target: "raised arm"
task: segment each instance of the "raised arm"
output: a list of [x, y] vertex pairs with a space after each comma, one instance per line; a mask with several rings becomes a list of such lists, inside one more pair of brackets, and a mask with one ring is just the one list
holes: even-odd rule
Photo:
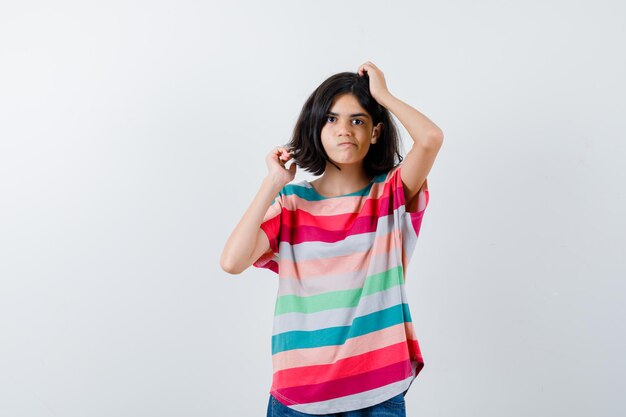
[[263, 180], [259, 190], [239, 222], [227, 240], [220, 258], [220, 266], [226, 272], [233, 274], [238, 274], [244, 271], [256, 260], [255, 256], [259, 256], [269, 247], [269, 243], [260, 226], [267, 211], [276, 196], [283, 187], [295, 177], [296, 167], [295, 163], [287, 170], [284, 165], [292, 157], [286, 147], [276, 147], [265, 157], [268, 168], [268, 174]]
[[368, 74], [370, 91], [376, 101], [391, 112], [402, 124], [406, 129], [414, 142], [413, 146], [402, 163], [401, 177], [404, 188], [407, 211], [414, 211], [418, 193], [423, 186], [432, 167], [443, 142], [443, 132], [438, 126], [422, 113], [391, 94], [388, 90], [383, 72], [375, 65], [371, 61], [367, 61], [358, 68], [359, 75]]
[[436, 124], [419, 111], [389, 93], [380, 97], [380, 103], [396, 116], [407, 130], [414, 142], [413, 146], [404, 159], [402, 163], [401, 179], [404, 187], [407, 211], [415, 212], [417, 202], [416, 198], [426, 179], [434, 163], [443, 142], [443, 132]]

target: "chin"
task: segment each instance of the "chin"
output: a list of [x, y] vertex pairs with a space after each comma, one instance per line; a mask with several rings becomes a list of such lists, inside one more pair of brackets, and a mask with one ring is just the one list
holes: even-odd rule
[[355, 160], [341, 161], [335, 160], [331, 158], [332, 162], [333, 162], [337, 165], [342, 166], [342, 165], [344, 166], [356, 164], [358, 164], [363, 161], [361, 160]]

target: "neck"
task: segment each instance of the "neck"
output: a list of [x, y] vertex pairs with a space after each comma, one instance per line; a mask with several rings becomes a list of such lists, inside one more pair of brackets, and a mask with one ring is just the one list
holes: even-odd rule
[[317, 190], [320, 194], [328, 196], [334, 196], [352, 193], [360, 190], [367, 186], [372, 179], [365, 174], [362, 164], [337, 165], [341, 166], [341, 171], [337, 169], [334, 165], [327, 163], [326, 169], [322, 177], [315, 181]]

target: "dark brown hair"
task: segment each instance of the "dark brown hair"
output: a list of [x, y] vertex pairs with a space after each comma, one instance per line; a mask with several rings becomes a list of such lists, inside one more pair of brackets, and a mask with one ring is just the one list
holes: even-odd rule
[[361, 75], [351, 72], [341, 72], [328, 78], [314, 90], [303, 106], [293, 131], [293, 135], [286, 146], [294, 151], [294, 161], [299, 167], [316, 175], [321, 175], [325, 170], [327, 161], [336, 166], [328, 157], [323, 147], [321, 139], [321, 132], [326, 120], [326, 116], [335, 97], [347, 93], [354, 95], [360, 104], [372, 118], [374, 127], [380, 122], [384, 123], [382, 130], [375, 144], [371, 144], [363, 163], [366, 174], [371, 177], [387, 172], [395, 166], [397, 156], [399, 164], [404, 159], [400, 153], [400, 138], [396, 127], [388, 110], [377, 102], [371, 95], [369, 89], [369, 78], [367, 74]]

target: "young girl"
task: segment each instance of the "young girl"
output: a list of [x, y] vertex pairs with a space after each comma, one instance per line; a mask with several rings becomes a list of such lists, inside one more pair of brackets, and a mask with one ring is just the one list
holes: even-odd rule
[[[424, 364], [413, 326], [405, 291], [406, 270], [414, 249], [429, 196], [427, 178], [443, 140], [442, 130], [421, 113], [393, 96], [388, 90], [382, 71], [369, 61], [359, 67], [357, 73], [343, 72], [326, 79], [305, 102], [289, 145], [275, 147], [266, 157], [268, 172], [259, 191], [226, 243], [221, 258], [221, 267], [227, 272], [238, 275], [251, 265], [272, 270], [280, 276], [275, 307], [272, 341], [273, 378], [267, 412], [268, 417], [320, 415], [351, 416], [405, 416], [404, 395]], [[414, 142], [405, 159], [400, 153], [399, 137], [389, 112], [401, 120]], [[304, 180], [292, 184], [297, 166], [321, 177], [311, 182]]]

